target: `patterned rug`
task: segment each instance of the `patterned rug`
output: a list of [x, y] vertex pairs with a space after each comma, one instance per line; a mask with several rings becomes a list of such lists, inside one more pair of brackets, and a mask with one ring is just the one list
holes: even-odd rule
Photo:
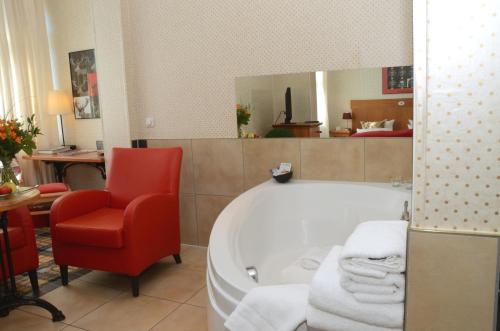
[[[52, 243], [49, 228], [40, 228], [35, 230], [36, 239], [39, 257], [38, 281], [40, 289], [40, 295], [47, 293], [61, 286], [59, 266], [55, 265], [52, 253]], [[16, 284], [19, 292], [23, 294], [31, 294], [32, 290], [28, 275], [26, 274], [16, 276]], [[69, 281], [76, 279], [89, 272], [90, 270], [69, 266]]]

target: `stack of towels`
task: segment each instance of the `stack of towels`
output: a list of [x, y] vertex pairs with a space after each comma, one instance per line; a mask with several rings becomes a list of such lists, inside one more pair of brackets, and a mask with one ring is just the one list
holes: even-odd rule
[[407, 221], [370, 221], [359, 224], [343, 246], [335, 246], [330, 252], [315, 275], [310, 287], [308, 308], [306, 314], [308, 326], [324, 330], [347, 331], [395, 331], [403, 329], [405, 282], [404, 274], [406, 267], [406, 245]]

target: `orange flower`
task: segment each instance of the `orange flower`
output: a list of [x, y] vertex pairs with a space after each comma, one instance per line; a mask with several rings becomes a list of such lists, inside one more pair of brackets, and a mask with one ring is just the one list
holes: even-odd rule
[[21, 144], [22, 142], [22, 138], [20, 137], [18, 137], [15, 139], [16, 143]]
[[10, 136], [12, 139], [16, 139], [17, 135], [15, 131], [10, 131]]
[[2, 132], [1, 134], [0, 132], [0, 138], [1, 140], [5, 140], [6, 138], [6, 134]]

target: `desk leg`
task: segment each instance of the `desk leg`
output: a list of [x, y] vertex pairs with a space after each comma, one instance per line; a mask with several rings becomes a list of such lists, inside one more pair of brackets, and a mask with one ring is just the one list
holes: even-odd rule
[[65, 183], [64, 182], [64, 176], [66, 163], [64, 162], [53, 162], [53, 165], [55, 170], [55, 174], [57, 182]]

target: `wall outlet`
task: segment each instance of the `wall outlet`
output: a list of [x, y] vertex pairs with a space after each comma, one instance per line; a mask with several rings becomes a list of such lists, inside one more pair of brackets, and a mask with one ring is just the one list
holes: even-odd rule
[[154, 128], [155, 126], [155, 122], [153, 117], [147, 117], [145, 120], [146, 127], [149, 128]]

